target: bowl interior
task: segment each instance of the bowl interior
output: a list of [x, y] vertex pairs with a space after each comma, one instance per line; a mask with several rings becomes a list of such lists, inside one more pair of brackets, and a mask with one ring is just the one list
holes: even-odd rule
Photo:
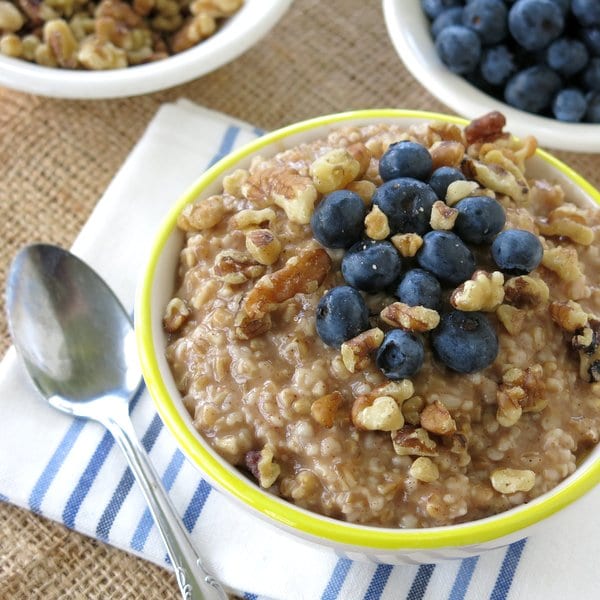
[[[213, 484], [257, 513], [310, 538], [361, 547], [386, 549], [401, 548], [437, 548], [478, 544], [508, 535], [545, 518], [578, 498], [600, 481], [600, 447], [596, 447], [574, 474], [551, 491], [528, 504], [478, 521], [457, 525], [427, 529], [389, 529], [356, 525], [342, 522], [307, 511], [265, 492], [217, 455], [197, 432], [177, 390], [165, 357], [166, 338], [162, 326], [163, 311], [173, 292], [177, 267], [183, 236], [175, 227], [177, 215], [188, 202], [220, 192], [222, 177], [237, 168], [248, 167], [253, 155], [269, 156], [303, 142], [315, 139], [342, 125], [360, 125], [383, 121], [400, 122], [408, 126], [414, 123], [435, 119], [464, 124], [462, 119], [437, 114], [394, 110], [378, 110], [347, 113], [314, 119], [269, 134], [231, 154], [206, 172], [173, 207], [160, 229], [154, 244], [146, 272], [138, 292], [136, 315], [136, 330], [145, 380], [160, 415], [189, 459], [202, 471]], [[530, 161], [528, 174], [562, 184], [568, 196], [587, 202], [600, 202], [600, 194], [587, 182], [553, 157], [539, 151]]]
[[223, 23], [216, 33], [192, 48], [159, 61], [115, 70], [101, 71], [71, 70], [45, 67], [19, 59], [0, 56], [0, 84], [21, 91], [53, 97], [82, 99], [123, 97], [153, 92], [186, 82], [217, 69], [243, 53], [267, 33], [283, 15], [291, 4], [292, 0], [273, 0], [266, 2], [259, 0], [245, 0], [241, 9]]
[[518, 136], [535, 135], [541, 146], [578, 152], [600, 152], [600, 124], [580, 123], [567, 123], [521, 111], [481, 91], [461, 77], [451, 72], [439, 59], [429, 30], [429, 23], [421, 7], [420, 0], [405, 0], [401, 3], [394, 0], [383, 0], [384, 14], [388, 32], [395, 49], [409, 71], [428, 91], [459, 114], [469, 118], [475, 118], [491, 110], [499, 110], [507, 117], [507, 129]]

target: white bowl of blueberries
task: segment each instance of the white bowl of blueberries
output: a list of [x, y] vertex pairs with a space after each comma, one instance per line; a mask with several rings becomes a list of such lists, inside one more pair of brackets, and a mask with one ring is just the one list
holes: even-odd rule
[[508, 128], [518, 135], [534, 134], [542, 146], [579, 152], [600, 152], [600, 0], [383, 0], [385, 19], [392, 42], [407, 68], [429, 91], [460, 114], [471, 118], [495, 108], [506, 115]]

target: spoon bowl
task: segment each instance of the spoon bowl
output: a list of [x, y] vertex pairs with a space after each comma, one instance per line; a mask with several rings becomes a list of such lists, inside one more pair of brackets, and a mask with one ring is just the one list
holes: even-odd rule
[[104, 281], [82, 261], [64, 249], [47, 244], [35, 244], [22, 249], [12, 263], [8, 277], [6, 301], [9, 326], [15, 346], [35, 386], [52, 406], [71, 415], [96, 420], [109, 430], [124, 453], [144, 495], [167, 549], [183, 598], [187, 599], [226, 600], [227, 596], [221, 585], [204, 569], [202, 562], [137, 437], [129, 416], [129, 402], [141, 384], [141, 372], [137, 357], [132, 323], [125, 309]]

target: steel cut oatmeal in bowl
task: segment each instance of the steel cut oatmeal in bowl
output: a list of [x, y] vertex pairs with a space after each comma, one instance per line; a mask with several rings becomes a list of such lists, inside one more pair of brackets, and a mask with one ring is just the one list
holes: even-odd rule
[[394, 528], [436, 527], [480, 519], [528, 502], [551, 489], [575, 471], [600, 437], [600, 253], [596, 238], [600, 222], [599, 208], [575, 199], [557, 183], [530, 177], [526, 164], [536, 151], [535, 138], [516, 139], [503, 131], [504, 116], [493, 112], [464, 126], [433, 120], [408, 126], [392, 121], [339, 127], [323, 137], [268, 156], [254, 158], [249, 167], [225, 175], [220, 193], [188, 204], [177, 218], [186, 240], [180, 256], [175, 290], [162, 319], [168, 338], [166, 357], [194, 426], [216, 452], [267, 491], [317, 513], [353, 523]]

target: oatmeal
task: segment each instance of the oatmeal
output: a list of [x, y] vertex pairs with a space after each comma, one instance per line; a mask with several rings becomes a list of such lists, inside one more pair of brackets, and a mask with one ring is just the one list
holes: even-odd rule
[[527, 178], [525, 166], [537, 147], [532, 137], [518, 141], [503, 131], [504, 119], [495, 113], [462, 127], [436, 122], [403, 128], [395, 123], [342, 128], [319, 140], [254, 161], [248, 170], [238, 170], [225, 177], [221, 194], [189, 205], [178, 219], [186, 240], [180, 256], [177, 288], [165, 311], [164, 325], [168, 335], [167, 359], [196, 428], [219, 454], [268, 491], [315, 512], [352, 522], [390, 527], [432, 527], [478, 519], [532, 500], [566, 478], [600, 438], [600, 250], [595, 241], [600, 224], [600, 210], [574, 203], [555, 183]]

